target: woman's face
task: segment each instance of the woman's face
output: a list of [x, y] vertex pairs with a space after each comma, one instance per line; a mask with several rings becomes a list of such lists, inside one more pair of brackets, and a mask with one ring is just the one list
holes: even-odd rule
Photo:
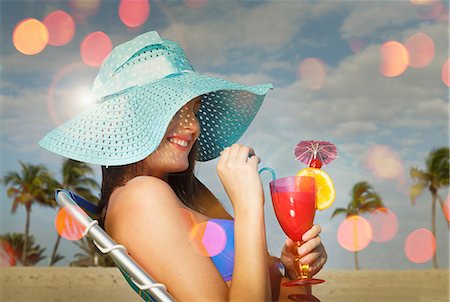
[[201, 96], [193, 99], [185, 105], [175, 114], [170, 123], [163, 139], [156, 151], [149, 155], [144, 161], [144, 175], [151, 175], [163, 179], [167, 178], [168, 173], [172, 173], [185, 171], [189, 167], [188, 156], [195, 142], [198, 138], [200, 134], [200, 126], [196, 116], [201, 104]]

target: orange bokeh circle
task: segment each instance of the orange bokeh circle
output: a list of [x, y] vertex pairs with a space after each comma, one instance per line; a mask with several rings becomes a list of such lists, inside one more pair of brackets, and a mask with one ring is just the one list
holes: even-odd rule
[[397, 215], [388, 208], [378, 208], [370, 213], [368, 220], [371, 225], [373, 233], [373, 237], [372, 240], [380, 243], [389, 241], [393, 239], [397, 233], [398, 229], [398, 222]]
[[67, 44], [71, 41], [75, 34], [75, 23], [72, 17], [66, 12], [61, 10], [58, 10], [51, 13], [45, 18], [43, 22], [47, 28], [49, 35], [49, 39], [47, 43], [53, 46], [62, 46]]
[[[85, 229], [76, 219], [72, 217], [72, 216], [66, 208], [61, 208], [58, 212], [56, 216], [54, 221], [56, 230], [59, 235], [67, 240], [73, 241], [81, 239], [83, 237], [83, 233]], [[85, 215], [87, 214], [82, 213]]]
[[312, 90], [318, 90], [323, 87], [325, 80], [327, 71], [325, 63], [319, 59], [315, 58], [306, 58], [300, 62], [298, 69], [298, 75], [301, 80], [305, 82], [308, 88]]
[[46, 27], [43, 23], [36, 19], [28, 18], [18, 23], [14, 29], [12, 37], [13, 44], [18, 51], [26, 55], [34, 55], [39, 53], [43, 51], [47, 45], [49, 37], [48, 31]]
[[380, 68], [380, 72], [383, 76], [390, 77], [395, 77], [401, 75], [407, 68], [409, 64], [409, 56], [408, 51], [404, 45], [396, 41], [388, 41], [383, 44], [380, 48], [381, 57]]
[[109, 37], [104, 33], [99, 31], [88, 34], [81, 43], [80, 48], [80, 54], [83, 61], [86, 64], [93, 67], [97, 67], [101, 65], [103, 61], [112, 50], [112, 43]]
[[351, 252], [360, 251], [366, 248], [370, 244], [373, 235], [372, 228], [369, 222], [364, 218], [358, 215], [353, 215], [346, 218], [340, 225], [337, 232], [337, 238], [340, 245], [345, 249]]
[[432, 61], [434, 57], [435, 53], [435, 46], [434, 42], [431, 37], [424, 33], [419, 32], [409, 37], [405, 43], [405, 47], [407, 48], [409, 55], [409, 66], [416, 68], [422, 68], [428, 66]]
[[145, 23], [149, 16], [150, 12], [150, 4], [148, 0], [121, 0], [119, 5], [118, 12], [120, 20], [128, 27], [136, 27], [140, 26]]
[[441, 77], [444, 84], [448, 87], [450, 87], [450, 71], [449, 73], [450, 65], [450, 59], [447, 59], [443, 65], [442, 66], [441, 73]]
[[428, 229], [424, 228], [420, 228], [410, 233], [405, 241], [404, 248], [406, 257], [412, 262], [417, 263], [424, 263], [432, 259], [433, 256], [436, 252], [436, 240], [432, 233]]

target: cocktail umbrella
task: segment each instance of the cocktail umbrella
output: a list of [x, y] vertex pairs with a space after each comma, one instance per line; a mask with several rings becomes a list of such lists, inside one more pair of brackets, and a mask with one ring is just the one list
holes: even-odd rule
[[334, 160], [337, 156], [337, 150], [335, 145], [327, 141], [304, 140], [298, 143], [295, 148], [295, 153], [296, 159], [310, 166], [313, 161], [318, 159], [320, 162], [318, 168], [320, 168], [321, 164], [327, 165]]

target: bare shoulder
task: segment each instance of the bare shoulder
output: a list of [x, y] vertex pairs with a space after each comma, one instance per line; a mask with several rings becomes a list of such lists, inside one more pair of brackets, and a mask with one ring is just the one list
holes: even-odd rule
[[182, 207], [182, 204], [169, 184], [159, 178], [148, 176], [139, 176], [129, 181], [126, 185], [115, 190], [110, 199], [107, 216], [109, 233], [115, 237], [122, 237], [122, 232], [126, 232], [130, 228], [145, 228], [153, 226], [164, 217], [171, 217], [168, 214], [178, 210]]
[[170, 197], [176, 196], [173, 190], [168, 183], [156, 177], [148, 176], [138, 176], [129, 181], [128, 181], [126, 185], [116, 190], [117, 192], [116, 196], [113, 198], [118, 200], [125, 199], [136, 199], [137, 201], [142, 200], [153, 200], [152, 196], [156, 196], [160, 197], [160, 195]]
[[109, 233], [116, 242], [124, 245], [131, 256], [140, 266], [157, 280], [165, 284], [176, 300], [195, 301], [215, 301], [226, 300], [228, 289], [220, 274], [209, 257], [204, 257], [204, 247], [201, 239], [197, 240], [197, 236], [192, 236], [195, 227], [195, 223], [184, 206], [170, 186], [162, 180], [152, 177], [138, 177], [115, 191], [111, 199], [111, 208], [108, 207]]

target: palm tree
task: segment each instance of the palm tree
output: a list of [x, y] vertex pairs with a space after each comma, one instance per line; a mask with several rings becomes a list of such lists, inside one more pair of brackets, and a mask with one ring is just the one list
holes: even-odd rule
[[[383, 203], [380, 197], [373, 189], [369, 183], [365, 181], [355, 183], [350, 194], [351, 198], [347, 208], [339, 208], [335, 209], [331, 217], [332, 218], [340, 214], [344, 214], [348, 217], [355, 215], [359, 215], [364, 213], [371, 212], [378, 208], [383, 207]], [[355, 269], [359, 271], [359, 263], [357, 255], [357, 251], [354, 251], [354, 257]]]
[[23, 235], [23, 250], [21, 262], [25, 266], [29, 265], [26, 258], [29, 238], [30, 216], [32, 205], [35, 203], [46, 206], [52, 206], [52, 202], [48, 197], [48, 188], [51, 178], [47, 169], [41, 165], [35, 165], [24, 163], [19, 161], [22, 169], [19, 173], [15, 172], [8, 172], [2, 181], [7, 186], [7, 196], [13, 198], [11, 213], [15, 213], [19, 205], [23, 205], [26, 210], [26, 216], [25, 231]]
[[[8, 259], [10, 266], [15, 266], [17, 261], [24, 265], [34, 265], [45, 258], [43, 255], [45, 248], [41, 248], [40, 245], [35, 244], [35, 240], [32, 235], [28, 237], [26, 241], [27, 247], [28, 248], [24, 249], [24, 238], [25, 238], [24, 234], [18, 233], [8, 233], [0, 235], [0, 244], [2, 247], [8, 254], [9, 259]], [[24, 250], [26, 251], [24, 254]]]
[[[437, 199], [440, 203], [442, 211], [444, 212], [444, 202], [442, 197], [438, 193], [439, 189], [445, 186], [449, 186], [449, 160], [450, 156], [449, 147], [441, 147], [431, 151], [425, 161], [426, 167], [425, 171], [414, 167], [410, 168], [410, 175], [415, 184], [410, 187], [411, 204], [414, 205], [417, 199], [423, 192], [425, 188], [428, 188], [432, 196], [431, 205], [432, 210], [431, 213], [432, 217], [431, 221], [433, 235], [436, 239], [436, 201]], [[433, 268], [437, 268], [437, 263], [436, 252], [433, 256]], [[449, 222], [447, 220], [448, 226], [450, 230]]]
[[[63, 162], [62, 169], [62, 183], [58, 183], [58, 187], [62, 188], [69, 189], [91, 202], [97, 204], [98, 202], [98, 197], [97, 197], [91, 193], [91, 189], [95, 190], [99, 190], [99, 185], [95, 179], [88, 177], [88, 175], [95, 175], [92, 167], [85, 163], [77, 161], [71, 159], [67, 159]], [[57, 234], [57, 238], [51, 256], [49, 265], [52, 266], [59, 260], [62, 259], [61, 256], [57, 255], [57, 251], [61, 238], [59, 234]]]

